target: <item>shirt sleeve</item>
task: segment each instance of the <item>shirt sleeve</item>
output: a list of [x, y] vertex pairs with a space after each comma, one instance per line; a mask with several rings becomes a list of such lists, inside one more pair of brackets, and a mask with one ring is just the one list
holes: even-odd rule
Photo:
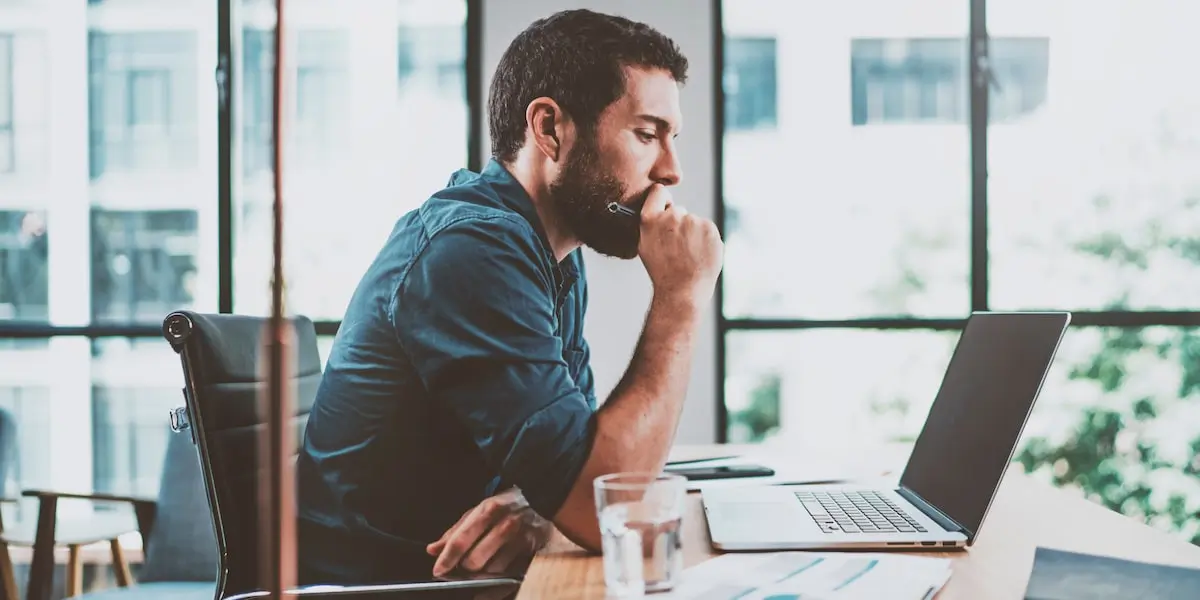
[[593, 412], [586, 393], [572, 378], [556, 328], [555, 288], [543, 265], [547, 262], [529, 225], [504, 217], [463, 220], [435, 234], [402, 281], [389, 311], [397, 335], [432, 398], [451, 407], [466, 426], [487, 462], [506, 483], [519, 486], [537, 513], [549, 518], [557, 513], [589, 455], [594, 434]]

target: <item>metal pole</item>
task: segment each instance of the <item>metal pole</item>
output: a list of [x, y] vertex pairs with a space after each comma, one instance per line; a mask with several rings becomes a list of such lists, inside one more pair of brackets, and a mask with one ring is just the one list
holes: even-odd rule
[[274, 172], [272, 309], [267, 333], [268, 363], [266, 414], [268, 418], [268, 449], [263, 455], [269, 457], [269, 479], [263, 518], [267, 556], [265, 562], [267, 590], [270, 598], [282, 600], [289, 591], [296, 588], [295, 490], [289, 457], [295, 446], [291, 417], [293, 413], [294, 393], [290, 386], [294, 372], [295, 337], [289, 323], [284, 321], [283, 228], [283, 151], [285, 138], [283, 124], [286, 31], [283, 0], [275, 0], [277, 25], [274, 42], [273, 125]]

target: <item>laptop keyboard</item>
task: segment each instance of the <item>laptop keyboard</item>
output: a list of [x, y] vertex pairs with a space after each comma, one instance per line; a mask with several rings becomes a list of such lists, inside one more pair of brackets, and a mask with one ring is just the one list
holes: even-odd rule
[[886, 498], [874, 491], [843, 491], [816, 492], [800, 491], [795, 494], [808, 512], [825, 533], [925, 532], [926, 530], [913, 518], [903, 512]]

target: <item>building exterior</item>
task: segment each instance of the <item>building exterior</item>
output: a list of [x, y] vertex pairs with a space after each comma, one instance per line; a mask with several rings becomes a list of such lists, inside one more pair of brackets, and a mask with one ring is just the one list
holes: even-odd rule
[[[212, 1], [92, 0], [8, 0], [0, 3], [0, 319], [31, 320], [60, 326], [158, 324], [169, 311], [181, 307], [212, 311], [217, 309], [217, 16]], [[465, 99], [465, 2], [418, 0], [362, 0], [365, 10], [347, 10], [317, 1], [289, 2], [285, 161], [290, 166], [285, 188], [289, 308], [319, 319], [337, 320], [360, 274], [398, 216], [421, 201], [466, 162], [468, 117]], [[42, 340], [0, 340], [0, 405], [18, 418], [21, 454], [9, 488], [33, 486], [155, 494], [167, 436], [167, 409], [181, 404], [179, 361], [162, 339], [56, 337]], [[268, 313], [271, 254], [271, 116], [274, 21], [273, 3], [247, 0], [235, 14], [236, 97], [235, 186], [235, 311], [250, 314]]]

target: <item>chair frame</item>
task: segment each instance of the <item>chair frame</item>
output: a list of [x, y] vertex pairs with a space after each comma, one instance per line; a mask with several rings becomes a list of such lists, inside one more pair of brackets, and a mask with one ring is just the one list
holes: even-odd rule
[[[197, 403], [196, 359], [189, 350], [195, 327], [190, 311], [177, 311], [168, 315], [163, 321], [163, 335], [181, 359], [185, 384], [185, 406], [171, 412], [171, 425], [176, 434], [189, 433], [197, 450], [219, 551], [216, 595], [215, 600], [245, 600], [267, 596], [268, 592], [262, 590], [227, 594], [226, 590], [229, 568], [227, 557], [228, 548], [223, 517], [224, 510], [216, 492], [217, 487], [211, 462], [203, 419]], [[409, 593], [420, 592], [508, 587], [516, 588], [523, 580], [513, 577], [486, 577], [466, 580], [417, 582], [377, 585], [345, 586], [317, 585], [297, 588], [286, 593], [307, 598], [341, 598], [369, 594], [378, 598], [409, 597]]]

